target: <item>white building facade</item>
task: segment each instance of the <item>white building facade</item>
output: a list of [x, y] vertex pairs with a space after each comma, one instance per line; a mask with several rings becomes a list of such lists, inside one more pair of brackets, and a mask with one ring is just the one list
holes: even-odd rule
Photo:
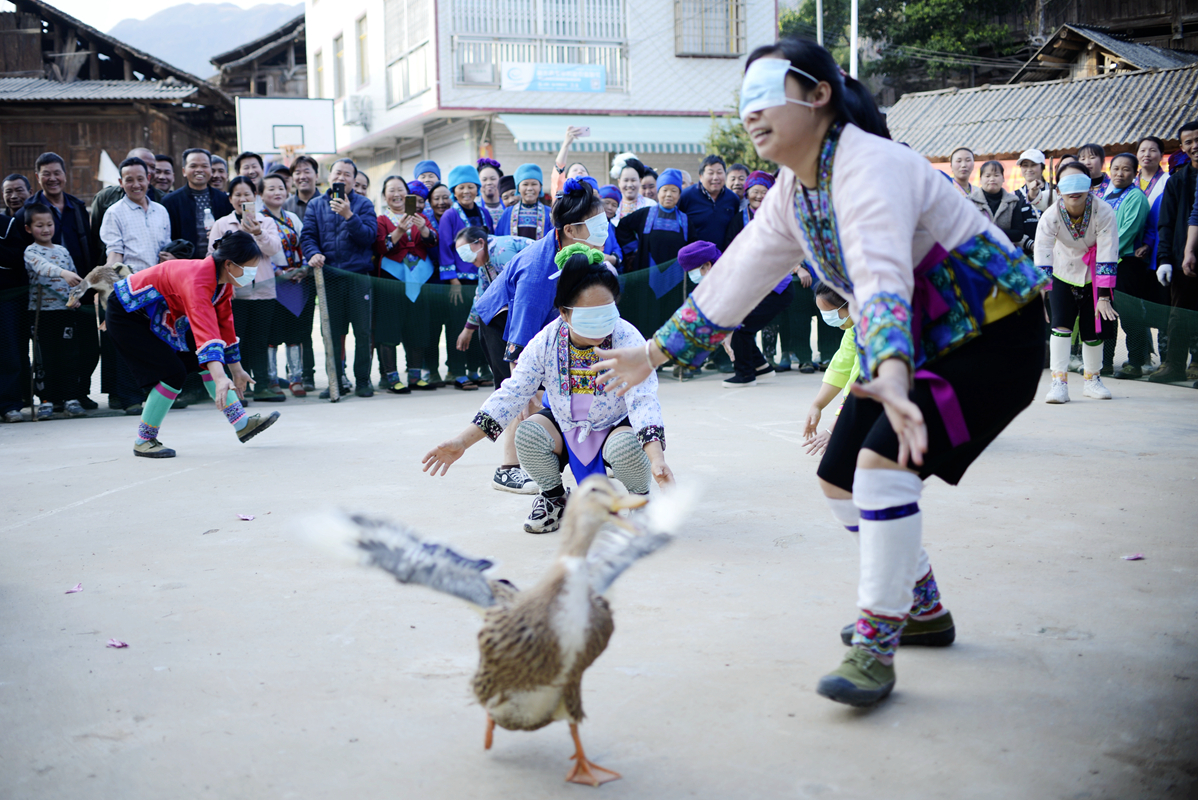
[[596, 177], [605, 176], [613, 154], [630, 149], [655, 169], [684, 168], [696, 176], [713, 115], [732, 112], [748, 52], [777, 38], [777, 6], [772, 0], [306, 0], [309, 97], [335, 98], [337, 152], [352, 157], [371, 177], [375, 201], [382, 176], [398, 173], [410, 180], [417, 161], [436, 160], [446, 177], [450, 168], [486, 156], [498, 159], [510, 175], [521, 162], [536, 162], [548, 174], [568, 124], [591, 127], [591, 136], [575, 143], [570, 160], [582, 161]]

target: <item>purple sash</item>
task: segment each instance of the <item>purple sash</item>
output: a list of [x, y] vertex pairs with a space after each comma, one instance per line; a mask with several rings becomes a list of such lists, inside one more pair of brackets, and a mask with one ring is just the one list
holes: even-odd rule
[[[912, 299], [912, 334], [915, 347], [922, 352], [921, 337], [924, 313], [931, 322], [950, 312], [949, 306], [927, 276], [931, 269], [946, 259], [949, 253], [937, 242], [914, 270], [914, 289]], [[914, 374], [914, 379], [927, 381], [952, 446], [957, 448], [971, 440], [970, 434], [954, 389], [945, 379], [927, 369], [919, 369]]]

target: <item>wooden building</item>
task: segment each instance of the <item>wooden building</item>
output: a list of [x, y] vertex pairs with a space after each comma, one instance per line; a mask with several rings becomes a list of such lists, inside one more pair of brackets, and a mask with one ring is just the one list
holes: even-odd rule
[[210, 59], [219, 74], [214, 81], [219, 89], [230, 95], [250, 97], [308, 97], [305, 28], [305, 14], [301, 13], [278, 29]]
[[57, 152], [68, 165], [68, 192], [88, 201], [102, 186], [98, 179], [102, 151], [117, 164], [131, 148], [145, 146], [156, 152], [178, 156], [185, 148], [200, 146], [226, 157], [234, 152], [236, 141], [233, 99], [220, 89], [101, 32], [39, 0], [14, 0], [15, 12], [0, 12], [0, 175], [18, 172], [34, 180], [34, 163], [40, 152]]

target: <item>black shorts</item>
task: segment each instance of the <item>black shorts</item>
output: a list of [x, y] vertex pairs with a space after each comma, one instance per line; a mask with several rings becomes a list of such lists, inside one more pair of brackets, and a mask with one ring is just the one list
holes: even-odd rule
[[[542, 416], [549, 420], [553, 427], [562, 438], [563, 442], [562, 452], [558, 456], [560, 470], [564, 471], [569, 463], [569, 458], [565, 442], [567, 437], [562, 431], [550, 408], [544, 408], [534, 414]], [[621, 427], [631, 427], [630, 419], [626, 416], [609, 430], [609, 432]], [[610, 467], [610, 463], [604, 460], [604, 465]]]
[[153, 332], [148, 315], [143, 311], [127, 312], [114, 294], [109, 297], [105, 322], [108, 333], [128, 367], [137, 385], [144, 389], [153, 389], [160, 381], [177, 390], [182, 389], [187, 374], [201, 370], [195, 350], [194, 338], [190, 331], [186, 334], [189, 351], [181, 352], [175, 350]]
[[[1022, 309], [984, 327], [981, 335], [924, 368], [946, 380], [955, 390], [970, 437], [963, 445], [953, 447], [927, 380], [917, 379], [908, 397], [918, 405], [924, 415], [928, 432], [928, 448], [921, 468], [909, 463], [909, 468], [918, 470], [921, 480], [935, 474], [951, 485], [957, 484], [969, 466], [996, 437], [1034, 399], [1043, 368], [1045, 342], [1043, 305], [1038, 297]], [[858, 454], [864, 448], [897, 462], [899, 448], [897, 438], [880, 403], [849, 394], [817, 471], [820, 478], [851, 493]]]
[[1102, 332], [1095, 331], [1095, 306], [1092, 286], [1076, 287], [1054, 278], [1050, 294], [1050, 301], [1052, 327], [1072, 331], [1076, 319], [1081, 340], [1087, 342], [1117, 338], [1118, 321], [1104, 321]]

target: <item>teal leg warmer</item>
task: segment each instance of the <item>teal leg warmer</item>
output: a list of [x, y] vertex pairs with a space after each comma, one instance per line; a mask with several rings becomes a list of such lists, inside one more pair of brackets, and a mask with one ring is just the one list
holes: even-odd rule
[[[241, 431], [248, 422], [248, 415], [234, 390], [230, 389], [227, 394], [226, 399], [227, 406], [224, 410], [225, 415], [236, 431]], [[210, 373], [205, 373], [202, 378], [205, 389], [211, 398], [215, 400], [215, 383]]]
[[143, 405], [143, 410], [137, 436], [136, 442], [148, 441], [157, 438], [160, 426], [180, 391], [164, 383], [160, 382], [149, 394]]

